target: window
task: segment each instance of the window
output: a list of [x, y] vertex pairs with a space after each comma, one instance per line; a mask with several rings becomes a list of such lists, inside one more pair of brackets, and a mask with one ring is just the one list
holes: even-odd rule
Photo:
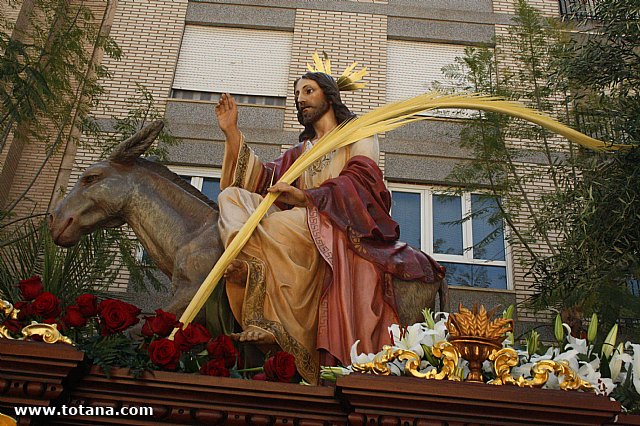
[[[237, 103], [245, 104], [275, 106], [285, 106], [285, 97], [242, 95], [231, 93]], [[183, 90], [173, 89], [171, 93], [171, 98], [178, 99], [208, 101], [216, 102], [219, 100], [221, 93], [206, 92], [202, 92]]]
[[185, 99], [211, 100], [211, 94], [230, 93], [238, 96], [245, 95], [259, 99], [256, 103], [277, 102], [271, 98], [286, 98], [289, 89], [289, 66], [291, 59], [292, 33], [283, 31], [244, 29], [186, 25], [183, 37], [173, 84], [173, 97]]
[[[447, 268], [448, 285], [500, 289], [506, 289], [511, 287], [508, 269], [503, 223], [495, 223], [494, 216], [498, 207], [496, 199], [483, 194], [467, 193], [461, 196], [448, 194], [433, 189], [407, 185], [389, 185], [392, 192], [392, 217], [400, 224], [400, 239], [430, 254], [440, 263]], [[471, 216], [470, 220], [462, 220]]]
[[169, 166], [170, 169], [184, 179], [193, 186], [200, 191], [211, 200], [217, 203], [217, 198], [220, 191], [220, 172], [216, 170], [179, 166]]
[[[442, 90], [448, 90], [456, 85], [449, 83], [451, 87], [447, 86], [447, 80], [442, 71], [442, 67], [455, 63], [456, 57], [463, 57], [465, 46], [435, 43], [393, 40], [388, 40], [387, 69], [387, 102], [394, 102], [410, 98], [419, 94], [434, 90], [433, 85], [436, 81], [442, 84]], [[467, 110], [436, 110], [423, 113], [430, 116], [465, 118], [474, 112]]]

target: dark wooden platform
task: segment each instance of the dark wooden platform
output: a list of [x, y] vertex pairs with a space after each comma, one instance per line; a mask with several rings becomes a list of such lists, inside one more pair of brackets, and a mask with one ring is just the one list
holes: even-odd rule
[[380, 377], [358, 374], [339, 379], [335, 387], [323, 387], [273, 383], [165, 372], [147, 372], [135, 379], [126, 369], [112, 369], [108, 378], [99, 368], [87, 364], [82, 353], [67, 345], [0, 340], [0, 411], [13, 416], [13, 406], [81, 407], [110, 407], [118, 411], [125, 407], [153, 407], [153, 416], [90, 416], [22, 417], [19, 424], [96, 425], [216, 424], [237, 425], [344, 425], [451, 426], [474, 425], [640, 425], [640, 416], [620, 415], [620, 404], [607, 398], [585, 393], [427, 380], [405, 377]]

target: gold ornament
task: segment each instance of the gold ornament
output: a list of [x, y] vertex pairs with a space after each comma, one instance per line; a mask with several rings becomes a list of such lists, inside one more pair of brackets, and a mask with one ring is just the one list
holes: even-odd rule
[[458, 373], [458, 364], [460, 357], [456, 349], [450, 343], [443, 341], [434, 345], [432, 351], [434, 356], [443, 360], [443, 366], [440, 372], [434, 369], [426, 373], [421, 373], [419, 370], [421, 359], [415, 352], [385, 345], [382, 351], [376, 355], [372, 361], [367, 363], [355, 363], [351, 366], [355, 372], [368, 373], [387, 376], [392, 373], [387, 364], [396, 359], [403, 361], [407, 361], [405, 365], [405, 374], [415, 377], [420, 378], [442, 380], [447, 379], [453, 381], [460, 381], [461, 379]]
[[506, 338], [506, 334], [513, 331], [514, 323], [512, 319], [500, 318], [490, 320], [494, 313], [495, 309], [488, 313], [482, 304], [479, 310], [476, 304], [472, 311], [459, 304], [459, 313], [451, 313], [446, 325], [450, 335], [449, 340], [456, 348], [463, 358], [468, 360], [470, 371], [466, 381], [477, 382], [483, 382], [482, 375], [482, 365], [489, 357], [492, 352], [502, 347], [502, 341]]
[[535, 363], [531, 369], [532, 379], [528, 380], [521, 376], [516, 379], [511, 376], [511, 368], [518, 364], [518, 356], [516, 351], [510, 348], [505, 348], [494, 352], [490, 355], [489, 359], [494, 362], [494, 368], [498, 377], [487, 384], [498, 385], [503, 385], [508, 384], [520, 387], [539, 388], [546, 384], [549, 378], [549, 374], [553, 373], [559, 377], [565, 377], [560, 386], [561, 390], [572, 390], [595, 391], [591, 383], [581, 379], [575, 371], [569, 367], [565, 361], [559, 362], [551, 360], [543, 360]]
[[[60, 342], [73, 345], [73, 342], [67, 337], [61, 334], [57, 328], [57, 324], [48, 324], [36, 323], [35, 321], [21, 329], [22, 337], [14, 338], [9, 330], [6, 326], [0, 326], [0, 338], [15, 340], [25, 340], [30, 338], [33, 336], [41, 336], [44, 343], [55, 343]], [[0, 300], [0, 309], [6, 317], [13, 320], [17, 320], [17, 315], [19, 310], [15, 309], [11, 303], [4, 300]]]
[[[358, 83], [363, 77], [367, 75], [367, 71], [365, 66], [360, 71], [352, 72], [354, 68], [358, 65], [358, 62], [354, 62], [348, 67], [344, 71], [341, 76], [336, 79], [336, 82], [340, 91], [351, 91], [358, 90], [365, 87], [367, 83]], [[314, 52], [312, 56], [313, 62], [313, 66], [307, 63], [307, 69], [311, 72], [321, 72], [332, 76], [331, 67], [331, 63], [326, 53], [322, 51], [324, 59], [321, 59], [317, 52]]]

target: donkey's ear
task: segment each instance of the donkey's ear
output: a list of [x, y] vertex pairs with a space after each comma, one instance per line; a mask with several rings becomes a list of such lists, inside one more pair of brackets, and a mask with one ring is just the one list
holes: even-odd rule
[[110, 155], [108, 159], [111, 161], [124, 164], [133, 162], [146, 151], [158, 136], [164, 125], [163, 121], [155, 121], [142, 129], [130, 137], [119, 144]]

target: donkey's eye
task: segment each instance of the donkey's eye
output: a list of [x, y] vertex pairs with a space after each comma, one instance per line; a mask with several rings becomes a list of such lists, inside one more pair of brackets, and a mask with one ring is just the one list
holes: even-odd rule
[[83, 184], [88, 185], [93, 183], [100, 177], [97, 175], [87, 175], [82, 178], [82, 180]]

